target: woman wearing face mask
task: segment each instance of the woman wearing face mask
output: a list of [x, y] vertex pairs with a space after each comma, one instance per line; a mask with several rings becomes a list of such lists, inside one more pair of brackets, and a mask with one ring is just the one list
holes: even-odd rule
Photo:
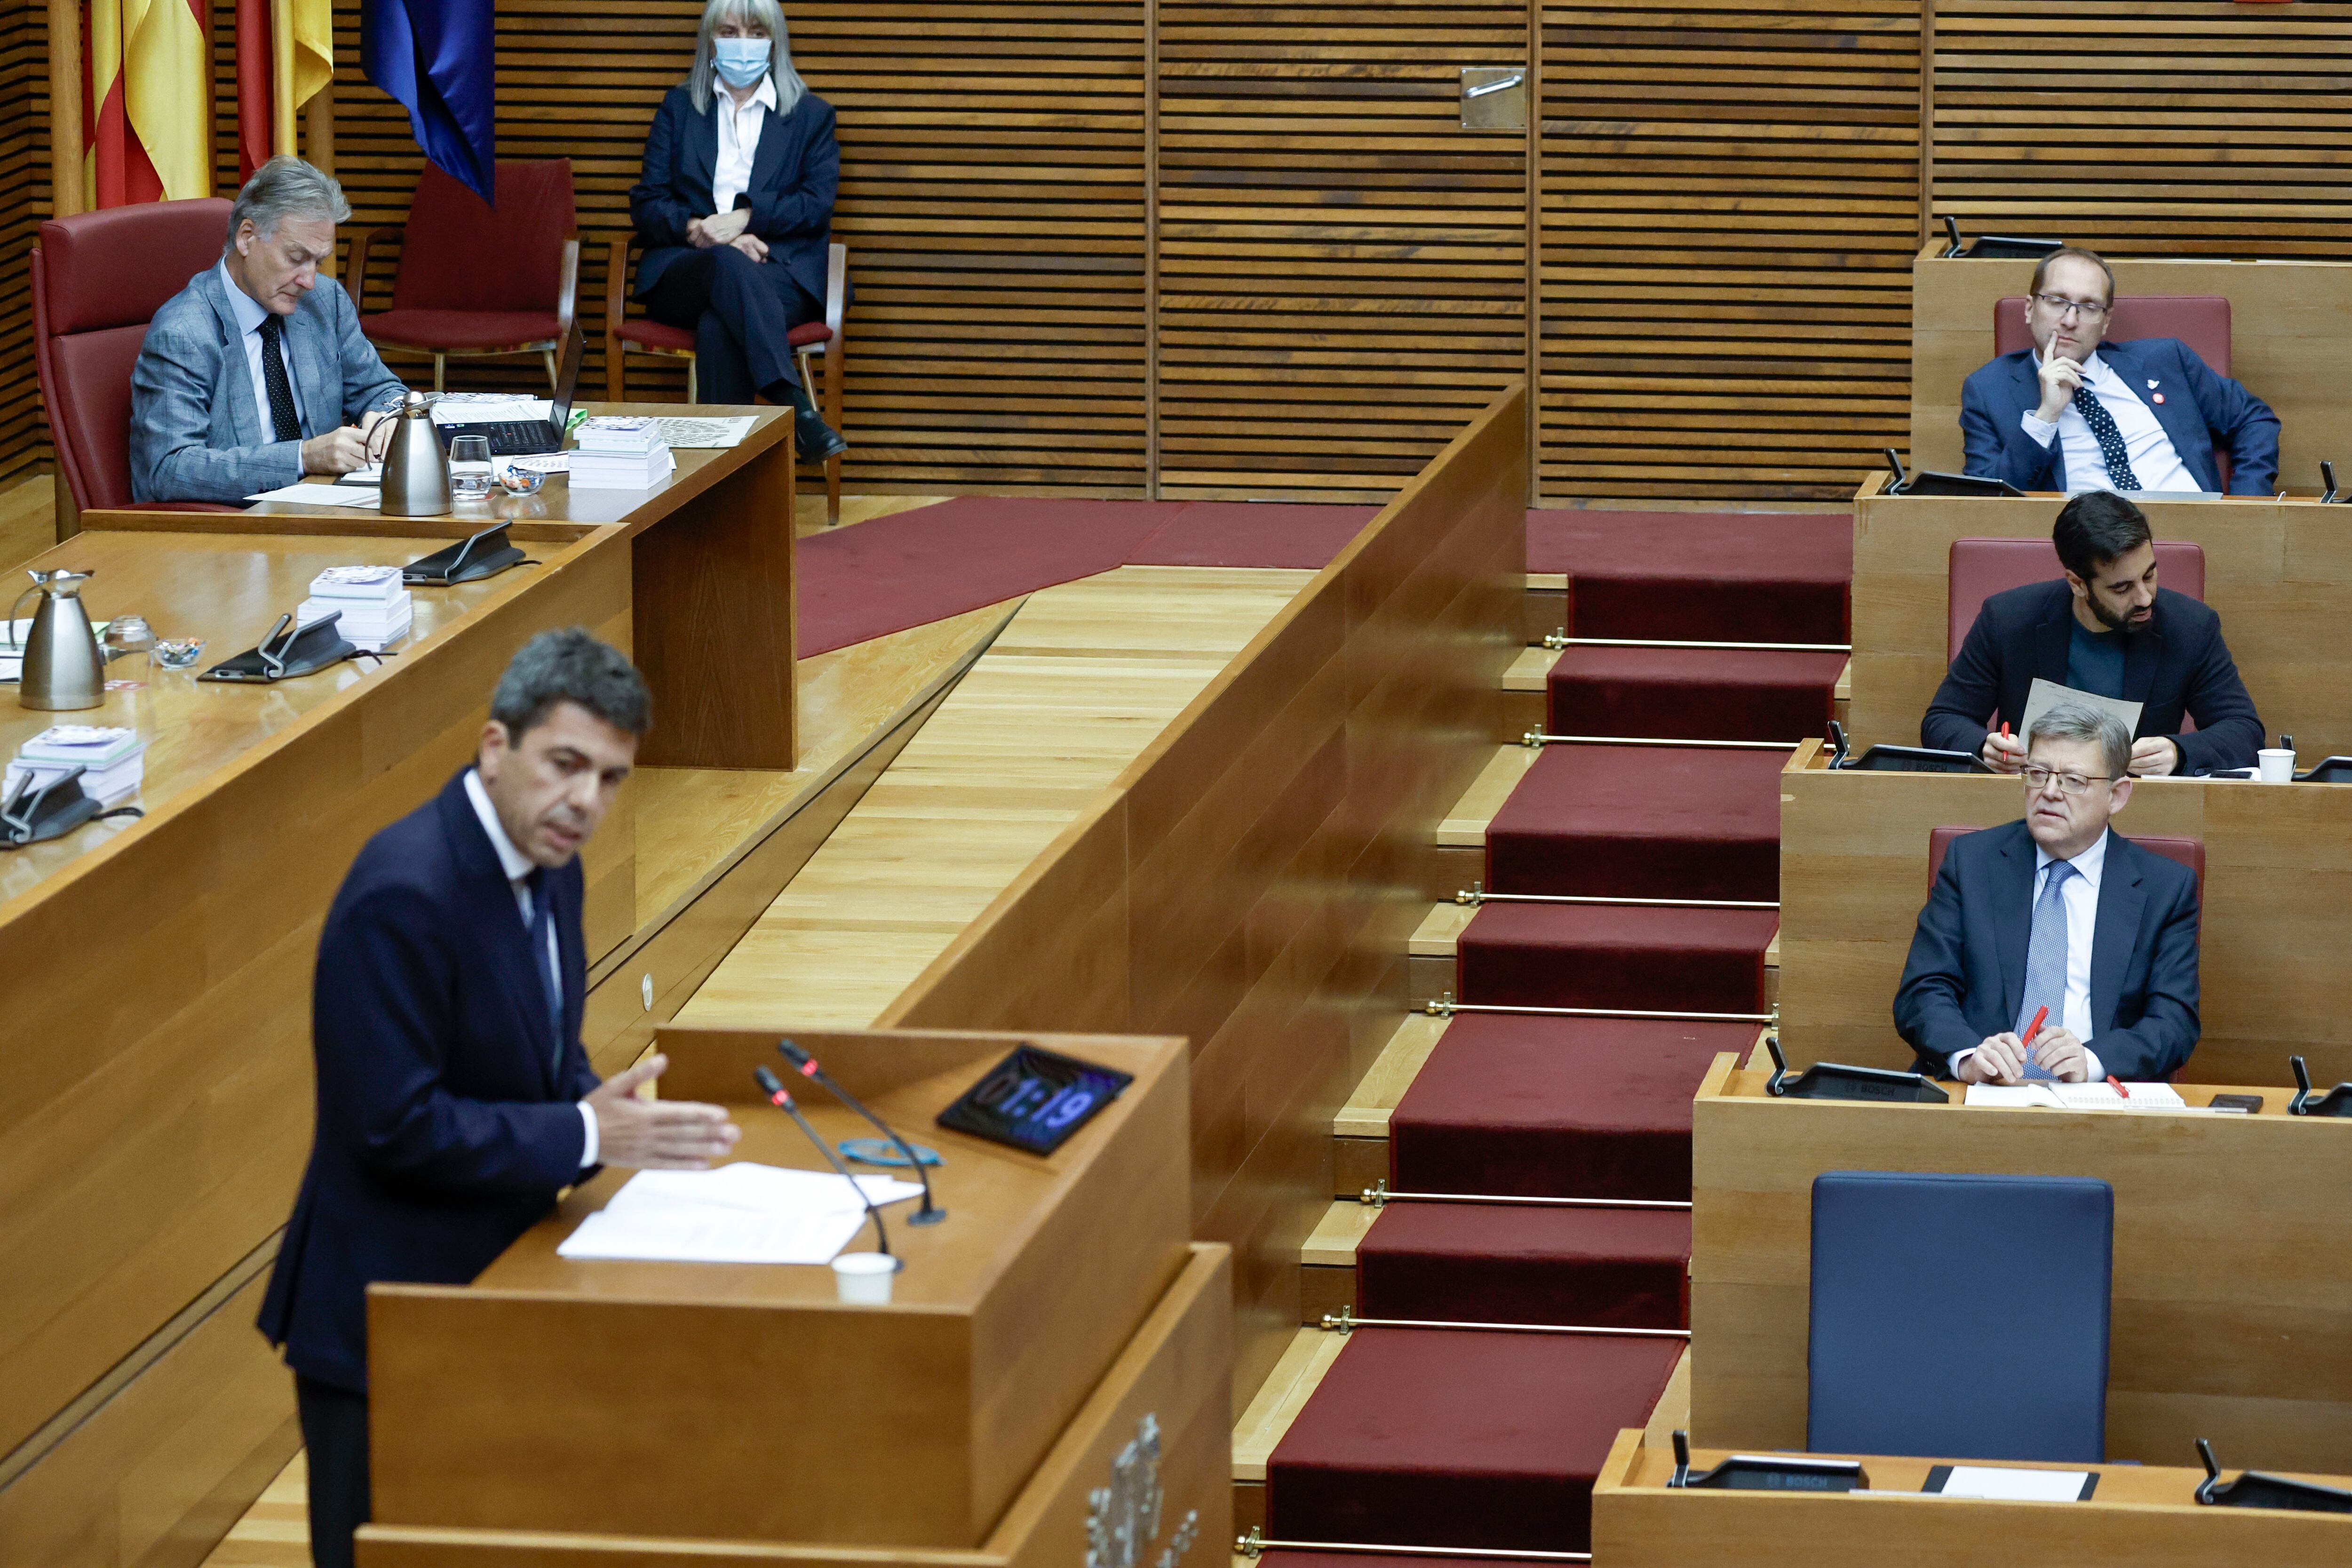
[[777, 0], [709, 0], [701, 17], [694, 65], [687, 81], [666, 94], [647, 137], [642, 178], [630, 193], [632, 219], [646, 247], [637, 268], [636, 291], [655, 321], [696, 331], [698, 395], [708, 403], [749, 404], [756, 393], [796, 410], [797, 449], [803, 459], [821, 460], [846, 448], [845, 438], [824, 423], [796, 373], [787, 339], [791, 327], [823, 319], [831, 215], [840, 175], [835, 110], [808, 89], [792, 65], [786, 24]]

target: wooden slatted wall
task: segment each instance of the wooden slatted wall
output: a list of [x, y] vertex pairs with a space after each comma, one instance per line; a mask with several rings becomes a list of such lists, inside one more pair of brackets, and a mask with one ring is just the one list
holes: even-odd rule
[[39, 223], [48, 209], [47, 26], [39, 0], [0, 0], [0, 300], [7, 302], [0, 311], [0, 485], [8, 484], [48, 458], [46, 427], [39, 404], [33, 353], [27, 255]]
[[2047, 7], [2014, 0], [1937, 0], [1933, 182], [1936, 211], [1960, 216], [1965, 231], [2051, 235], [2120, 255], [2352, 256], [2352, 5], [2328, 0], [2248, 5], [2220, 0], [2086, 0], [2056, 19]]
[[1522, 134], [1466, 132], [1458, 124], [1461, 67], [1524, 65], [1528, 34], [1526, 5], [1367, 0], [1271, 6], [1161, 0], [1159, 11], [1159, 367], [1160, 494], [1348, 500], [1383, 496], [1418, 469], [1526, 365], [1526, 155]]
[[1542, 40], [1540, 490], [1546, 497], [1846, 498], [1884, 444], [1901, 444], [1908, 416], [1909, 264], [1917, 245], [1918, 9], [1912, 0], [1580, 0], [1544, 6]]
[[897, 490], [966, 492], [1055, 490], [1141, 495], [1146, 483], [1145, 0], [1023, 0], [1012, 5], [824, 0], [786, 6], [801, 73], [838, 111], [845, 162], [835, 235], [849, 246], [858, 294], [852, 317], [848, 481]]

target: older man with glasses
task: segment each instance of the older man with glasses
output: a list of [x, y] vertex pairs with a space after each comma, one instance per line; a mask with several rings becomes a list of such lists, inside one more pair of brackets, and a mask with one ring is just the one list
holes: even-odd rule
[[[1971, 374], [1963, 385], [1961, 422], [1968, 474], [2000, 479], [2026, 490], [2275, 494], [2280, 421], [2272, 410], [2240, 384], [2217, 374], [2187, 344], [2172, 338], [2105, 342], [2115, 293], [2113, 270], [2095, 252], [2067, 247], [2042, 259], [2035, 271], [2024, 311], [2035, 348], [2001, 356]], [[2232, 468], [2226, 485], [2214, 454], [2226, 449]]]
[[1969, 1083], [2160, 1079], [2187, 1062], [2199, 1037], [2199, 900], [2194, 873], [2112, 832], [2109, 822], [2129, 801], [2131, 737], [2114, 714], [2066, 703], [2040, 715], [2029, 731], [2023, 820], [1959, 837], [1950, 845], [1918, 921], [1893, 1010], [1898, 1031], [1918, 1056], [1917, 1070]]

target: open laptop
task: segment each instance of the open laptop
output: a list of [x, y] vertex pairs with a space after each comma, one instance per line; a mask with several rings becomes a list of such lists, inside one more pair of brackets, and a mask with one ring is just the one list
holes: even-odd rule
[[445, 452], [457, 437], [465, 435], [487, 437], [493, 458], [560, 452], [584, 358], [585, 335], [575, 320], [567, 337], [548, 420], [515, 420], [436, 424]]

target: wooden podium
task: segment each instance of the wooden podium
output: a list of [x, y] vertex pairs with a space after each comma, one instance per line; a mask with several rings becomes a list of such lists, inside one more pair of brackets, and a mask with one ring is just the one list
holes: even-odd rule
[[[608, 1171], [582, 1186], [467, 1288], [377, 1286], [369, 1313], [374, 1523], [362, 1532], [359, 1560], [372, 1568], [454, 1568], [455, 1564], [818, 1563], [1074, 1563], [1095, 1531], [1124, 1532], [1139, 1563], [1205, 1536], [1213, 1553], [1230, 1534], [1231, 1287], [1225, 1248], [1191, 1245], [1187, 1050], [1181, 1039], [1102, 1036], [1032, 1037], [1029, 1043], [1133, 1074], [1135, 1082], [1049, 1158], [938, 1128], [933, 1119], [1024, 1037], [924, 1031], [812, 1032], [665, 1026], [667, 1096], [729, 1103], [741, 1129], [740, 1159], [824, 1169], [815, 1149], [756, 1091], [751, 1074], [787, 1032], [904, 1135], [943, 1154], [932, 1180], [946, 1222], [916, 1228], [909, 1202], [885, 1211], [903, 1267], [887, 1306], [842, 1305], [827, 1268], [563, 1260], [556, 1246], [630, 1175]], [[810, 1084], [802, 1107], [827, 1140], [870, 1135], [873, 1129]]]

